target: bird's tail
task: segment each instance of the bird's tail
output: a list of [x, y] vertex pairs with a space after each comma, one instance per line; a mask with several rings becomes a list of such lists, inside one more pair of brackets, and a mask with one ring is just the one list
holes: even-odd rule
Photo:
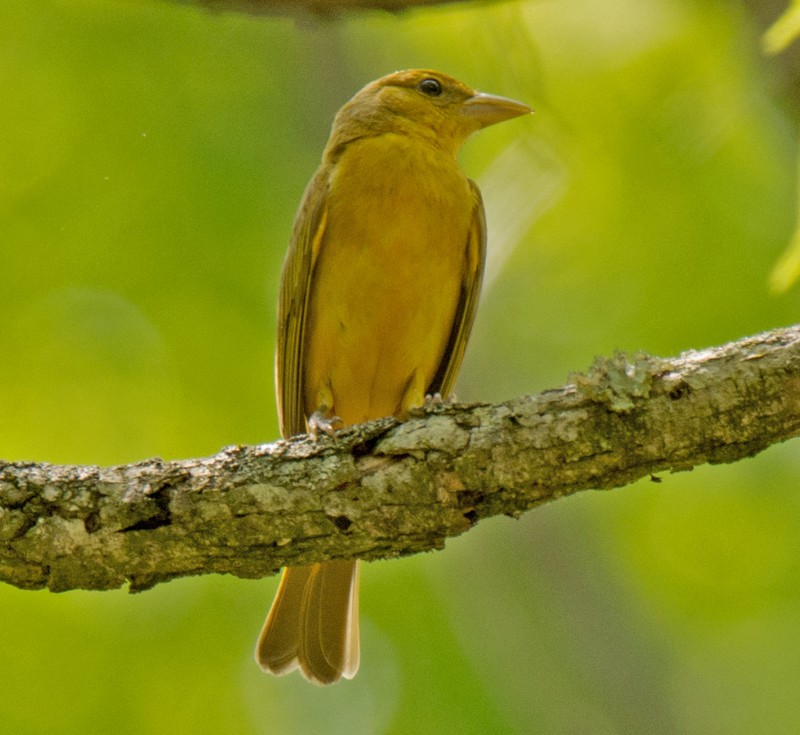
[[257, 643], [255, 658], [262, 669], [277, 675], [286, 674], [298, 668], [308, 680], [321, 684], [335, 683], [341, 677], [352, 678], [359, 668], [359, 624], [358, 619], [359, 563], [356, 559], [313, 564], [308, 566], [285, 568], [276, 596]]

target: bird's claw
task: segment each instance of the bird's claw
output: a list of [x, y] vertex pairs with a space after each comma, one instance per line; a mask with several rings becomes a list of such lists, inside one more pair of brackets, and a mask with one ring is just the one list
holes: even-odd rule
[[321, 411], [315, 411], [308, 419], [308, 433], [317, 441], [320, 431], [326, 434], [330, 437], [334, 436], [335, 430], [343, 425], [343, 420], [337, 416], [329, 416], [325, 413]]
[[445, 404], [451, 401], [445, 400], [439, 392], [437, 392], [433, 394], [426, 394], [424, 398], [424, 402], [423, 407], [426, 411]]
[[422, 406], [413, 407], [408, 412], [409, 417], [423, 417], [434, 410], [438, 407], [451, 404], [455, 401], [454, 395], [449, 396], [446, 399], [442, 397], [441, 393], [437, 392], [433, 394], [425, 394]]

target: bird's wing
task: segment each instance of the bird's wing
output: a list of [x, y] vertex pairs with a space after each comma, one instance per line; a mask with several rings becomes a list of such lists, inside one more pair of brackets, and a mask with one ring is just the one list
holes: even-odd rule
[[328, 185], [328, 172], [323, 166], [310, 182], [306, 190], [293, 228], [292, 239], [283, 268], [278, 309], [276, 364], [276, 386], [278, 410], [281, 433], [285, 438], [306, 431], [306, 418], [303, 397], [303, 378], [302, 373], [305, 324], [310, 294], [310, 287], [314, 266], [325, 232], [327, 217]]
[[486, 254], [486, 226], [484, 210], [481, 194], [476, 184], [470, 180], [470, 184], [475, 200], [466, 246], [466, 255], [459, 299], [452, 328], [442, 360], [427, 393], [432, 395], [439, 392], [446, 399], [450, 394], [461, 364], [475, 316], [481, 288]]

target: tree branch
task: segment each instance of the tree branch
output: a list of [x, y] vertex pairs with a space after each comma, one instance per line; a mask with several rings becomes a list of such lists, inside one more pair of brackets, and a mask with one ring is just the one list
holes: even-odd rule
[[177, 0], [178, 3], [193, 5], [216, 12], [231, 12], [255, 15], [268, 15], [333, 17], [359, 11], [378, 10], [397, 12], [416, 7], [451, 4], [467, 0]]
[[177, 577], [215, 572], [253, 578], [275, 573], [279, 567], [337, 558], [387, 558], [443, 547], [446, 538], [466, 531], [480, 519], [501, 514], [514, 516], [547, 501], [585, 489], [618, 487], [655, 472], [685, 470], [701, 463], [734, 462], [800, 433], [800, 327], [792, 327], [666, 360], [641, 355], [600, 358], [586, 374], [572, 375], [570, 385], [495, 405], [445, 405], [404, 423], [388, 418], [345, 430], [316, 443], [306, 436], [253, 447], [229, 447], [213, 457], [168, 462], [157, 459], [116, 467], [79, 466], [0, 462], [0, 579], [22, 588], [111, 589], [129, 582], [134, 591]]

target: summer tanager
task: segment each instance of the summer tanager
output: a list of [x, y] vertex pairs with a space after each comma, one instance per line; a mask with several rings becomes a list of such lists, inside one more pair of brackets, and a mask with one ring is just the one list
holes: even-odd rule
[[[465, 175], [455, 159], [464, 141], [479, 128], [531, 112], [528, 106], [506, 98], [479, 93], [448, 75], [430, 70], [410, 70], [388, 75], [363, 87], [336, 115], [320, 166], [306, 190], [296, 219], [281, 281], [277, 337], [276, 380], [281, 433], [285, 438], [305, 431], [318, 432], [390, 415], [406, 417], [410, 409], [421, 407], [428, 396], [449, 394], [459, 369], [475, 315], [485, 257], [485, 222], [480, 190]], [[286, 569], [257, 645], [256, 658], [263, 670], [282, 675], [299, 667], [304, 677], [323, 685], [354, 676], [359, 666], [358, 598], [359, 561], [344, 560]]]

